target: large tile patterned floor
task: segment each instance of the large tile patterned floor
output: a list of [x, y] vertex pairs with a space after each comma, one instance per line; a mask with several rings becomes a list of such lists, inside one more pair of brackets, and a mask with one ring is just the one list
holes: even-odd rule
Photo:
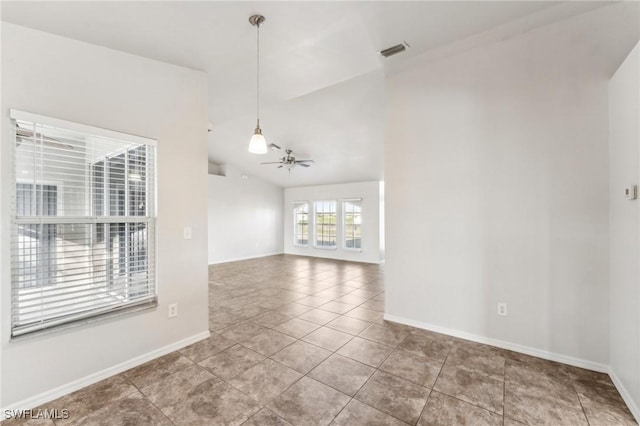
[[383, 275], [380, 266], [283, 255], [210, 266], [210, 338], [47, 404], [47, 408], [70, 409], [71, 418], [55, 424], [82, 425], [403, 425], [600, 425], [607, 426], [636, 424], [608, 376], [427, 331], [383, 321], [384, 295]]

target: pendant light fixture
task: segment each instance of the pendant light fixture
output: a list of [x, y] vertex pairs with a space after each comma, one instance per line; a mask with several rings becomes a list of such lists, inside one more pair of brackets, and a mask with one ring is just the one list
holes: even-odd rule
[[254, 15], [249, 18], [250, 23], [257, 28], [257, 76], [256, 80], [257, 84], [257, 99], [256, 103], [257, 115], [257, 124], [253, 134], [250, 140], [248, 151], [251, 153], [258, 154], [266, 154], [268, 150], [266, 140], [262, 133], [260, 126], [259, 116], [260, 114], [260, 31], [260, 25], [265, 21], [265, 17], [261, 15]]

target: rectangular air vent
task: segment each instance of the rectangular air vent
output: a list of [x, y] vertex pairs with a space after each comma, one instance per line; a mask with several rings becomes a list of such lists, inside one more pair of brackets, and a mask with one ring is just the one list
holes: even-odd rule
[[385, 57], [389, 57], [399, 53], [404, 52], [409, 45], [405, 42], [402, 43], [388, 48], [387, 48], [381, 51], [380, 52], [381, 55]]

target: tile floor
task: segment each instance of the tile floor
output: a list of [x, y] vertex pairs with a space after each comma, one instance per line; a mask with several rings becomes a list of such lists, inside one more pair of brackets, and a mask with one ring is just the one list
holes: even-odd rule
[[46, 408], [69, 409], [72, 418], [55, 423], [61, 425], [387, 425], [599, 425], [607, 426], [636, 424], [608, 376], [423, 330], [383, 321], [384, 295], [383, 275], [379, 266], [283, 255], [210, 266], [210, 338], [46, 404]]

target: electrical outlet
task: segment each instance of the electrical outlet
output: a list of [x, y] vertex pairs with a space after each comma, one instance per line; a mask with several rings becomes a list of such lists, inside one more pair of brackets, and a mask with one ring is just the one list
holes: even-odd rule
[[178, 308], [177, 304], [169, 304], [168, 307], [168, 318], [172, 318], [177, 317], [178, 313]]
[[507, 304], [505, 303], [498, 303], [498, 305], [497, 314], [501, 316], [507, 316]]

